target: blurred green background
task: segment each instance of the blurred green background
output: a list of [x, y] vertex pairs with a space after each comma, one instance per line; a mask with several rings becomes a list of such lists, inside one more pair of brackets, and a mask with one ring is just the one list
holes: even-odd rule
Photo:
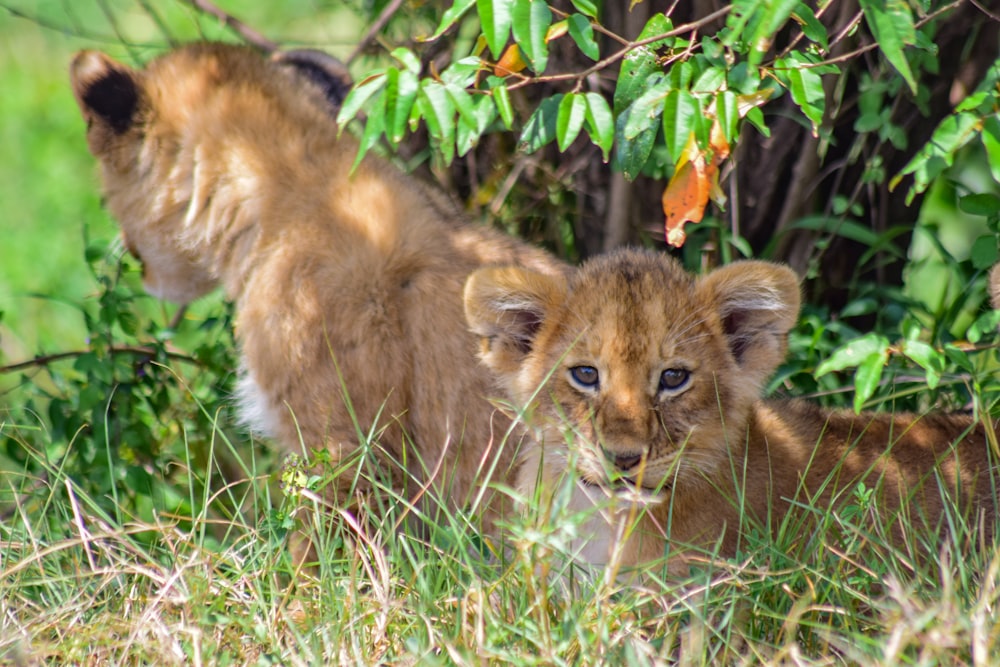
[[[84, 256], [87, 241], [113, 240], [118, 232], [101, 206], [96, 166], [85, 145], [85, 129], [68, 85], [68, 63], [77, 49], [100, 49], [126, 62], [142, 62], [167, 46], [170, 40], [235, 39], [233, 33], [215, 19], [196, 12], [188, 3], [175, 0], [148, 2], [133, 0], [24, 0], [0, 4], [0, 264], [0, 366], [41, 354], [84, 347], [86, 332], [78, 305], [97, 290]], [[217, 2], [218, 7], [234, 14], [269, 38], [285, 45], [311, 45], [345, 56], [360, 37], [364, 21], [348, 3], [294, 0], [280, 3]]]

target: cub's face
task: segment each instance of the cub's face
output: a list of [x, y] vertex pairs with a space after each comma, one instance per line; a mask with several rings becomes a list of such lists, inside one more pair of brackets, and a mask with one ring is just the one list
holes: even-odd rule
[[557, 474], [572, 459], [581, 478], [587, 483], [610, 487], [623, 482], [657, 493], [689, 479], [701, 479], [728, 461], [730, 447], [743, 446], [748, 413], [764, 382], [784, 356], [786, 334], [796, 320], [799, 306], [798, 280], [791, 269], [761, 262], [736, 263], [699, 279], [688, 274], [669, 256], [634, 250], [614, 253], [585, 264], [568, 282], [517, 268], [483, 269], [469, 277], [465, 294], [467, 318], [473, 330], [483, 337], [482, 359], [497, 374], [509, 397], [520, 407], [528, 407], [531, 424], [541, 436], [540, 450], [526, 452], [526, 460], [540, 461], [546, 475]]

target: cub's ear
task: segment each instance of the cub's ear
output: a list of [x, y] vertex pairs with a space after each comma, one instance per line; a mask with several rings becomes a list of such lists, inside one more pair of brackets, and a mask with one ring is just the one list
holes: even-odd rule
[[500, 375], [514, 374], [532, 348], [537, 334], [546, 318], [565, 301], [567, 290], [566, 281], [561, 277], [544, 274], [518, 267], [482, 268], [469, 276], [464, 289], [464, 302], [466, 318], [471, 330], [483, 338], [481, 357], [485, 364]]
[[274, 61], [292, 67], [321, 89], [331, 107], [331, 115], [336, 115], [353, 84], [352, 78], [346, 65], [336, 58], [322, 51], [314, 49], [297, 49], [295, 50], [275, 52], [270, 58]]
[[996, 264], [991, 270], [989, 276], [989, 287], [990, 301], [993, 308], [1000, 310], [1000, 264]]
[[746, 380], [758, 385], [763, 383], [783, 359], [787, 344], [787, 334], [796, 322], [800, 307], [799, 281], [797, 276], [789, 267], [760, 261], [745, 261], [731, 264], [714, 271], [700, 280], [697, 288], [708, 303], [713, 303], [722, 323], [723, 331], [735, 360], [746, 374]]
[[90, 128], [97, 131], [106, 126], [114, 135], [123, 134], [131, 127], [139, 106], [140, 90], [135, 71], [103, 54], [95, 51], [81, 51], [74, 58], [70, 67], [70, 75], [73, 92], [82, 113]]

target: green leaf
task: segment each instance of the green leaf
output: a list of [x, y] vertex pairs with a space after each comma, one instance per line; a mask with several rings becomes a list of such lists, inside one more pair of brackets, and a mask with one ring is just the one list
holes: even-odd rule
[[512, 10], [512, 27], [514, 38], [526, 59], [527, 63], [536, 74], [541, 74], [546, 68], [548, 57], [548, 46], [546, 40], [547, 33], [552, 21], [552, 13], [547, 4], [544, 0], [514, 0]]
[[970, 95], [963, 100], [955, 107], [955, 111], [975, 111], [979, 113], [986, 113], [991, 110], [992, 104], [995, 96], [986, 91], [979, 91]]
[[784, 69], [783, 73], [787, 78], [792, 99], [799, 107], [811, 123], [813, 136], [818, 136], [818, 131], [823, 119], [825, 104], [825, 94], [823, 89], [821, 77], [809, 67], [809, 63], [797, 54], [793, 53], [787, 58], [778, 60], [775, 65], [777, 69]]
[[879, 235], [870, 228], [851, 219], [833, 216], [817, 215], [811, 215], [799, 219], [790, 225], [788, 229], [797, 229], [821, 231], [827, 234], [836, 235], [859, 243], [869, 247], [881, 244]]
[[912, 93], [917, 95], [917, 84], [903, 51], [903, 46], [915, 44], [916, 33], [910, 8], [906, 0], [858, 0], [866, 21], [880, 49], [887, 59], [906, 81]]
[[456, 61], [451, 64], [441, 73], [440, 78], [443, 83], [451, 84], [460, 88], [467, 88], [474, 85], [480, 72], [484, 68], [481, 61], [478, 57], [470, 56]]
[[727, 90], [723, 90], [717, 94], [715, 102], [716, 117], [723, 131], [724, 136], [729, 144], [733, 144], [738, 137], [739, 129], [739, 104], [738, 97], [734, 92]]
[[874, 393], [877, 388], [888, 357], [887, 349], [879, 352], [873, 352], [862, 360], [855, 373], [855, 392], [853, 407], [856, 413], [861, 412], [865, 403]]
[[506, 44], [512, 23], [511, 10], [514, 0], [476, 0], [477, 10], [479, 15], [483, 33], [494, 59], [499, 59]]
[[959, 198], [959, 208], [963, 211], [972, 215], [987, 216], [994, 215], [1000, 213], [1000, 197], [991, 193], [977, 193], [963, 196]]
[[786, 22], [794, 9], [799, 5], [800, 0], [767, 0], [761, 3], [763, 12], [752, 24], [750, 35], [747, 39], [750, 49], [747, 60], [751, 67], [759, 64], [763, 56], [769, 49], [774, 36]]
[[367, 116], [357, 155], [351, 169], [352, 173], [357, 167], [366, 153], [377, 143], [378, 139], [385, 131], [385, 110], [386, 96], [381, 88], [375, 95], [370, 98], [366, 106]]
[[461, 117], [470, 126], [475, 126], [476, 122], [476, 112], [474, 104], [473, 94], [466, 89], [450, 84], [446, 84], [444, 88], [449, 98]]
[[614, 142], [614, 119], [610, 108], [605, 98], [597, 93], [589, 92], [584, 95], [586, 102], [586, 120], [589, 134], [592, 140], [602, 151], [603, 161], [608, 162], [609, 154]]
[[410, 71], [389, 69], [386, 74], [385, 101], [385, 115], [386, 133], [392, 145], [398, 144], [404, 137], [411, 110], [419, 89], [419, 82], [416, 75]]
[[998, 255], [997, 238], [991, 234], [978, 237], [973, 244], [970, 253], [970, 258], [974, 267], [978, 270], [984, 270], [988, 269], [998, 262]]
[[746, 114], [746, 120], [758, 130], [764, 137], [770, 137], [771, 135], [770, 131], [766, 124], [762, 111], [759, 107], [753, 107]]
[[[652, 38], [656, 36], [670, 32], [673, 28], [672, 22], [665, 14], [657, 12], [652, 15], [637, 38], [640, 41]], [[673, 42], [673, 38], [665, 38], [650, 43], [649, 47], [655, 50], [662, 48]]]
[[421, 63], [419, 57], [409, 49], [402, 47], [391, 50], [390, 55], [404, 66], [407, 71], [418, 76], [421, 70]]
[[908, 204], [916, 194], [925, 190], [933, 180], [946, 168], [952, 164], [956, 152], [976, 136], [980, 121], [976, 115], [966, 112], [951, 115], [944, 119], [935, 130], [931, 138], [917, 154], [890, 182], [890, 190], [895, 188], [905, 175], [914, 174], [914, 183], [907, 196]]
[[[656, 48], [673, 40], [661, 40], [660, 42], [639, 47], [626, 54], [622, 61], [614, 94], [613, 106], [616, 117], [628, 107], [646, 90], [649, 78], [660, 74], [662, 69], [657, 60]], [[672, 30], [672, 22], [662, 14], [654, 14], [644, 28], [638, 39], [643, 40]]]
[[491, 90], [494, 102], [501, 118], [506, 128], [509, 129], [513, 126], [514, 113], [508, 89], [502, 78], [498, 77], [490, 77], [491, 80], [495, 78], [498, 82]]
[[665, 100], [670, 90], [669, 82], [662, 80], [657, 81], [655, 77], [651, 77], [646, 91], [635, 100], [628, 110], [628, 120], [624, 127], [624, 139], [627, 141], [631, 140], [640, 133], [655, 125], [663, 112]]
[[371, 97], [382, 90], [386, 84], [386, 73], [378, 73], [358, 83], [347, 95], [338, 113], [336, 122], [342, 128], [357, 115]]
[[995, 181], [1000, 182], [1000, 116], [996, 115], [991, 115], [984, 120], [981, 138], [982, 143], [985, 149], [990, 170]]
[[623, 173], [627, 180], [634, 180], [642, 171], [653, 149], [659, 128], [654, 124], [634, 137], [631, 141], [624, 140], [624, 128], [628, 124], [630, 111], [620, 114], [616, 122], [613, 167]]
[[598, 17], [598, 4], [593, 0], [571, 0], [572, 5], [580, 12], [591, 18], [596, 20]]
[[726, 82], [726, 72], [723, 68], [717, 67], [709, 67], [700, 75], [691, 87], [692, 92], [697, 93], [715, 93], [724, 87]]
[[842, 370], [860, 365], [865, 359], [875, 354], [886, 354], [889, 347], [889, 340], [877, 333], [870, 333], [854, 339], [837, 349], [826, 359], [817, 366], [814, 376], [818, 378], [828, 373]]
[[803, 1], [792, 12], [792, 18], [801, 26], [803, 33], [807, 38], [821, 46], [824, 51], [829, 51], [828, 37], [826, 29], [823, 25], [817, 18], [811, 7]]
[[557, 94], [542, 101], [526, 123], [519, 142], [519, 147], [527, 153], [533, 153], [556, 139], [559, 108], [563, 98], [563, 94]]
[[461, 18], [476, 2], [476, 0], [455, 0], [451, 7], [443, 13], [441, 21], [433, 34], [428, 41], [432, 41], [438, 38]]
[[463, 156], [475, 146], [482, 134], [497, 115], [493, 101], [487, 97], [481, 95], [473, 99], [473, 116], [470, 123], [465, 117], [460, 115], [456, 130], [456, 148], [458, 156]]
[[455, 109], [447, 92], [442, 84], [432, 80], [425, 80], [424, 84], [419, 91], [416, 103], [427, 126], [429, 135], [446, 164], [450, 164], [454, 156], [455, 144]]
[[902, 345], [902, 353], [915, 362], [925, 370], [925, 377], [929, 388], [933, 389], [937, 387], [945, 366], [945, 355], [924, 342], [913, 340], [905, 340]]
[[565, 151], [576, 138], [581, 130], [585, 119], [587, 102], [581, 94], [569, 93], [564, 96], [559, 106], [557, 121], [557, 140], [560, 151]]
[[655, 52], [645, 46], [629, 52], [623, 59], [614, 93], [613, 105], [616, 116], [622, 114], [647, 88], [647, 82], [652, 79], [659, 80], [661, 69], [657, 62]]
[[580, 14], [572, 14], [568, 20], [568, 32], [582, 53], [592, 60], [597, 61], [600, 56], [600, 51], [599, 46], [594, 36], [593, 26], [588, 18]]
[[967, 339], [974, 344], [978, 344], [984, 337], [994, 335], [1000, 325], [1000, 310], [990, 310], [977, 318], [969, 328], [966, 334]]
[[697, 132], [696, 124], [701, 117], [701, 110], [698, 100], [689, 92], [685, 90], [670, 90], [663, 105], [662, 118], [664, 135], [667, 149], [670, 154], [672, 161], [676, 164], [682, 151], [686, 145], [692, 132]]
[[681, 61], [672, 66], [668, 74], [668, 78], [672, 87], [676, 89], [689, 89], [694, 72], [693, 66], [688, 61]]

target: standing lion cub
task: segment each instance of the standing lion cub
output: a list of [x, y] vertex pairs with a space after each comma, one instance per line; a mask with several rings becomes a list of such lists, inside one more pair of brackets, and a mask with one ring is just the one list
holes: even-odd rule
[[511, 422], [490, 405], [491, 380], [476, 359], [476, 336], [467, 329], [462, 310], [462, 290], [467, 275], [488, 263], [511, 263], [553, 276], [564, 267], [549, 255], [492, 230], [467, 224], [443, 197], [375, 157], [367, 157], [351, 175], [358, 144], [348, 136], [339, 137], [326, 95], [337, 87], [336, 74], [326, 83], [321, 57], [272, 62], [247, 48], [217, 44], [193, 44], [168, 53], [138, 71], [91, 50], [78, 53], [71, 65], [72, 88], [87, 125], [87, 142], [100, 164], [107, 207], [120, 223], [125, 247], [141, 261], [145, 288], [153, 295], [183, 304], [221, 285], [236, 307], [235, 329], [243, 364], [237, 397], [244, 421], [292, 452], [326, 448], [335, 466], [343, 464], [341, 493], [354, 484], [353, 459], [365, 450], [369, 432], [380, 474], [407, 496], [438, 497], [454, 508], [478, 501], [495, 513], [500, 509], [488, 501], [487, 482], [507, 479], [515, 454], [503, 441]]
[[984, 425], [965, 416], [855, 413], [824, 410], [802, 401], [761, 401], [761, 387], [784, 357], [787, 335], [797, 319], [800, 302], [797, 276], [787, 267], [756, 261], [734, 263], [696, 279], [668, 256], [642, 251], [621, 251], [590, 261], [567, 278], [520, 267], [484, 268], [471, 275], [465, 290], [466, 317], [482, 339], [481, 358], [499, 377], [505, 395], [524, 410], [534, 439], [522, 446], [518, 490], [529, 497], [538, 493], [544, 503], [564, 489], [568, 470], [576, 479], [569, 508], [594, 514], [577, 547], [587, 561], [638, 565], [667, 555], [683, 571], [683, 560], [673, 557], [688, 546], [733, 557], [740, 548], [744, 518], [773, 531], [794, 508], [808, 527], [811, 511], [853, 502], [859, 481], [876, 491], [874, 504], [900, 542], [912, 524], [937, 532], [946, 528], [949, 514], [961, 514], [988, 545], [996, 528], [998, 493], [996, 469]]

